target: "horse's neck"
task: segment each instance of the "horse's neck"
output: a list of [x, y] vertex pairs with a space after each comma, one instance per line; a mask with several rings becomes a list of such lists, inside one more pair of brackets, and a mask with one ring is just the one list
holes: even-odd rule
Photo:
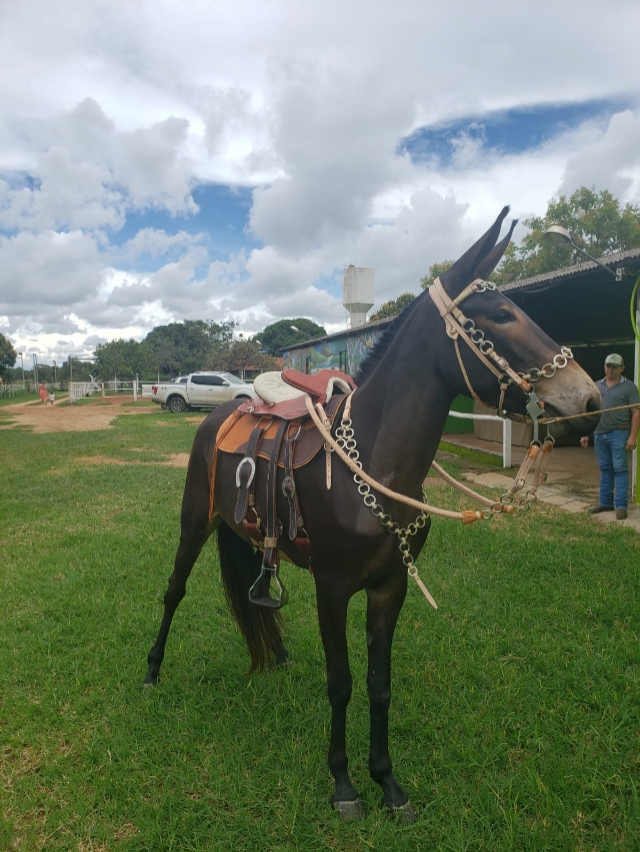
[[439, 318], [431, 324], [433, 334], [416, 334], [416, 328], [408, 329], [394, 341], [374, 372], [354, 397], [353, 419], [359, 451], [365, 468], [370, 475], [389, 486], [405, 491], [418, 488], [426, 476], [438, 446], [451, 403], [458, 392], [440, 378], [435, 366], [437, 348], [442, 338], [441, 329], [435, 324]]

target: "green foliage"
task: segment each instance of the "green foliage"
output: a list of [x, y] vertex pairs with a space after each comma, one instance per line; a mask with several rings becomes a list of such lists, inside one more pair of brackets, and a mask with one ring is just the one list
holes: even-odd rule
[[[260, 342], [267, 353], [275, 357], [280, 357], [284, 347], [327, 335], [325, 328], [306, 318], [296, 318], [294, 319], [284, 319], [271, 324], [264, 329], [259, 335]], [[290, 326], [295, 326], [298, 331], [293, 330]]]
[[420, 283], [422, 290], [426, 289], [440, 276], [449, 269], [451, 268], [455, 261], [446, 260], [442, 262], [433, 264], [429, 269], [428, 274], [421, 279]]
[[227, 371], [244, 375], [245, 371], [258, 372], [276, 370], [276, 363], [273, 357], [261, 352], [260, 344], [253, 340], [234, 340], [229, 347], [222, 348], [207, 359], [206, 365], [207, 369]]
[[624, 206], [606, 190], [597, 193], [594, 188], [581, 187], [568, 198], [564, 195], [550, 200], [545, 216], [529, 218], [523, 222], [529, 230], [520, 245], [511, 244], [505, 253], [503, 260], [491, 279], [500, 284], [533, 276], [571, 265], [583, 259], [569, 247], [556, 246], [542, 237], [549, 225], [557, 224], [569, 230], [575, 242], [596, 258], [640, 246], [640, 207], [628, 204]]
[[4, 373], [7, 368], [12, 368], [16, 362], [17, 358], [17, 354], [12, 344], [5, 336], [0, 333], [0, 377]]
[[156, 358], [156, 371], [166, 375], [174, 375], [204, 369], [208, 361], [216, 357], [231, 344], [235, 322], [225, 321], [221, 323], [199, 320], [186, 320], [183, 322], [155, 327], [146, 337], [143, 342], [150, 347]]
[[116, 376], [121, 379], [129, 379], [139, 376], [150, 376], [157, 370], [157, 362], [153, 350], [145, 343], [140, 343], [132, 339], [128, 341], [118, 339], [107, 343], [98, 345], [94, 351], [95, 364], [98, 375], [103, 381], [110, 379]]
[[168, 376], [210, 368], [213, 363], [228, 362], [230, 349], [233, 343], [234, 321], [219, 322], [196, 320], [186, 320], [182, 322], [155, 327], [140, 344], [134, 340], [125, 341], [121, 339], [98, 345], [94, 353], [96, 369], [103, 381], [116, 375], [121, 378], [149, 377], [159, 373]]
[[376, 311], [369, 316], [369, 321], [376, 321], [393, 317], [402, 312], [415, 298], [415, 294], [407, 292], [394, 299], [390, 300], [385, 303]]

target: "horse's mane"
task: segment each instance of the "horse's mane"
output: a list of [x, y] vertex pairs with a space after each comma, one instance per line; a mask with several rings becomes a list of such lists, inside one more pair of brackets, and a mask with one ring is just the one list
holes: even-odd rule
[[362, 385], [374, 371], [393, 340], [410, 315], [416, 310], [417, 304], [423, 293], [418, 296], [399, 314], [398, 314], [375, 342], [365, 357], [352, 377], [358, 387]]

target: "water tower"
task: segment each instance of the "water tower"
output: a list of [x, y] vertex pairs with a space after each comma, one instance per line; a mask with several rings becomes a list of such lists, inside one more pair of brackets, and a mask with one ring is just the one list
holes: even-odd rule
[[349, 311], [351, 318], [351, 328], [355, 328], [365, 324], [367, 311], [374, 305], [374, 270], [350, 265], [344, 268], [343, 281], [343, 305]]

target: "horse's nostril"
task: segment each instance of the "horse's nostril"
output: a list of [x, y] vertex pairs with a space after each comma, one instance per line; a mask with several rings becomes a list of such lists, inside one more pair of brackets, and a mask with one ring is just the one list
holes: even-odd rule
[[586, 408], [588, 412], [597, 411], [600, 407], [598, 402], [592, 398], [587, 402], [587, 404]]

